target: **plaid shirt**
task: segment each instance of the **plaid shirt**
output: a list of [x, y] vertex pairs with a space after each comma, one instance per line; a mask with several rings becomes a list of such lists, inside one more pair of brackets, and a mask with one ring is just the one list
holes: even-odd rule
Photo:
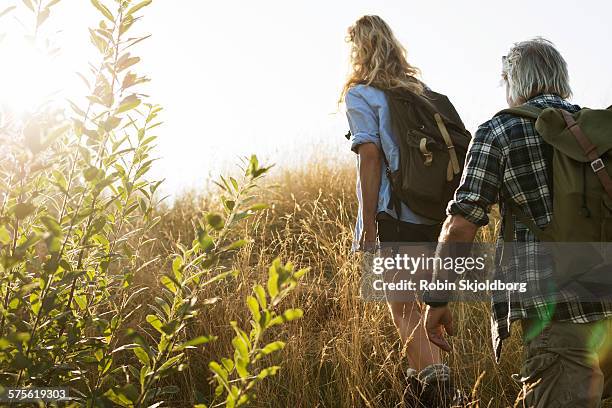
[[[553, 150], [536, 132], [533, 121], [502, 113], [480, 126], [471, 143], [460, 185], [453, 200], [449, 204], [447, 211], [450, 215], [459, 214], [480, 227], [490, 222], [487, 214], [494, 203], [501, 203], [502, 218], [505, 222], [505, 202], [510, 202], [517, 206], [525, 216], [531, 217], [541, 229], [551, 221], [553, 211], [551, 166]], [[492, 335], [495, 354], [499, 360], [502, 340], [510, 336], [510, 324], [516, 320], [535, 317], [547, 320], [551, 319], [581, 323], [591, 322], [612, 316], [612, 304], [604, 302], [579, 303], [571, 294], [557, 293], [556, 301], [551, 305], [550, 297], [540, 296], [527, 297], [501, 292], [493, 297]], [[516, 281], [527, 282], [530, 287], [530, 293], [545, 293], [546, 284], [552, 277], [552, 267], [541, 264], [542, 257], [535, 253], [541, 250], [533, 233], [513, 217], [514, 227], [514, 241], [519, 243], [505, 267], [496, 269], [496, 277], [507, 282]], [[573, 113], [579, 110], [578, 106], [572, 105], [555, 95], [545, 94], [531, 99], [528, 104], [543, 108], [550, 107], [563, 109]], [[504, 221], [497, 242], [498, 258], [505, 228]]]

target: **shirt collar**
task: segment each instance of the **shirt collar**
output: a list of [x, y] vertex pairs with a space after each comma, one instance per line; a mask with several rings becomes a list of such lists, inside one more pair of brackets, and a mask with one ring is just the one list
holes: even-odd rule
[[547, 93], [545, 94], [541, 94], [534, 97], [528, 100], [526, 103], [531, 104], [539, 104], [554, 103], [569, 104], [569, 103], [558, 95], [556, 94]]

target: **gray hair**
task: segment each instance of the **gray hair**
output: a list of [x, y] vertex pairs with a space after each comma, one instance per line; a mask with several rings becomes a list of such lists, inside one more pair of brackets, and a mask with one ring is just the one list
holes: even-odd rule
[[503, 58], [503, 76], [509, 86], [510, 97], [515, 101], [522, 99], [526, 101], [538, 95], [545, 93], [555, 94], [565, 99], [570, 98], [572, 93], [569, 83], [569, 76], [566, 62], [552, 42], [540, 37], [530, 40], [516, 43], [510, 50], [507, 56]]

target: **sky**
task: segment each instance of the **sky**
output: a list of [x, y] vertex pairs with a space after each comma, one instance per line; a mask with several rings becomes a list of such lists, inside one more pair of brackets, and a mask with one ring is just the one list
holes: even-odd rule
[[[135, 51], [143, 59], [138, 69], [153, 79], [146, 89], [152, 101], [164, 107], [164, 125], [158, 128], [158, 162], [153, 175], [166, 179], [166, 192], [175, 193], [203, 186], [206, 180], [229, 168], [242, 156], [254, 153], [281, 166], [294, 166], [314, 156], [321, 160], [350, 162], [353, 157], [343, 136], [348, 128], [344, 111], [336, 104], [348, 70], [348, 46], [344, 41], [347, 27], [363, 14], [378, 14], [388, 22], [408, 51], [408, 60], [422, 70], [424, 81], [433, 89], [449, 96], [471, 132], [505, 106], [504, 90], [500, 85], [501, 58], [515, 42], [541, 35], [554, 42], [568, 62], [575, 103], [591, 107], [606, 107], [612, 103], [612, 58], [610, 51], [612, 3], [606, 0], [590, 0], [587, 4], [564, 0], [534, 2], [523, 0], [508, 2], [485, 0], [463, 1], [379, 1], [370, 0], [250, 1], [154, 0], [135, 29], [153, 36]], [[86, 27], [96, 24], [98, 17], [88, 0], [62, 0], [53, 10], [47, 28], [62, 46], [59, 62], [58, 79], [52, 82], [63, 85], [65, 93], [75, 92], [78, 81], [74, 71], [85, 71], [88, 59], [92, 54]], [[12, 15], [0, 19], [0, 32], [17, 33], [23, 31]], [[0, 78], [23, 75], [24, 66], [6, 65], [4, 56]], [[20, 0], [0, 0], [0, 10], [13, 3], [21, 4]]]

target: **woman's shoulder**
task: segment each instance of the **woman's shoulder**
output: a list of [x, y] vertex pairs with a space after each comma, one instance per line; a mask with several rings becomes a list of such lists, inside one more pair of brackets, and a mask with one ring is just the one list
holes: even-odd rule
[[350, 88], [347, 92], [347, 103], [349, 98], [354, 97], [361, 98], [372, 104], [377, 105], [382, 103], [386, 101], [384, 91], [372, 86], [364, 84], [356, 84]]

